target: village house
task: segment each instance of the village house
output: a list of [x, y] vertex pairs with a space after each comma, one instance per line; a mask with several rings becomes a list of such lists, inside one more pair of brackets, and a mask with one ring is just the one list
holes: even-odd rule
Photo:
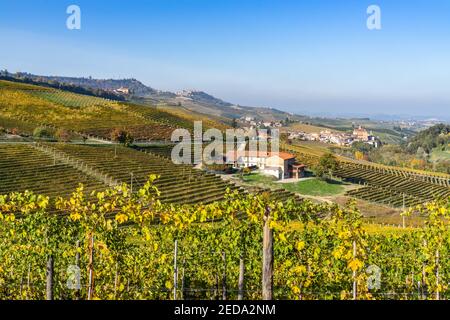
[[114, 92], [121, 94], [126, 94], [126, 95], [130, 94], [130, 90], [129, 88], [121, 87], [119, 88], [114, 90]]
[[260, 152], [244, 151], [240, 152], [232, 151], [227, 153], [226, 158], [227, 163], [232, 164], [235, 168], [256, 167], [264, 174], [273, 176], [280, 180], [290, 178], [299, 178], [303, 177], [306, 166], [302, 164], [297, 163], [294, 155], [284, 152]]

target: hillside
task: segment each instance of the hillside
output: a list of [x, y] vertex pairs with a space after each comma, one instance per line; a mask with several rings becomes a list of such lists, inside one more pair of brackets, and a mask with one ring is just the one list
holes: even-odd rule
[[230, 107], [234, 106], [230, 103], [224, 101], [206, 93], [202, 91], [190, 90], [183, 90], [176, 93], [177, 98], [181, 99], [185, 99], [190, 101], [194, 101], [198, 103], [203, 103], [209, 105], [213, 105], [217, 107]]
[[[82, 77], [45, 76], [26, 73], [9, 73], [6, 71], [1, 71], [0, 76], [5, 76], [23, 81], [37, 82], [39, 84], [43, 84], [47, 83], [52, 84], [75, 86], [89, 91], [94, 90], [100, 90], [114, 94], [133, 102], [138, 102], [145, 100], [152, 104], [166, 104], [178, 107], [183, 107], [188, 110], [208, 116], [225, 118], [226, 121], [245, 116], [250, 116], [260, 120], [272, 121], [275, 120], [283, 120], [287, 117], [293, 117], [292, 114], [272, 108], [241, 106], [228, 102], [222, 100], [202, 91], [194, 90], [182, 90], [176, 93], [158, 90], [144, 84], [136, 79], [97, 79]], [[125, 88], [128, 92], [127, 94], [117, 90]]]
[[[116, 128], [126, 130], [137, 140], [169, 140], [174, 129], [179, 128], [192, 129], [192, 119], [161, 110], [155, 106], [135, 104], [109, 100], [91, 96], [82, 95], [46, 87], [7, 81], [0, 81], [0, 126], [9, 132], [14, 132], [26, 135], [32, 135], [34, 130], [39, 127], [45, 127], [54, 132], [61, 128], [75, 135], [82, 136], [95, 136], [106, 139], [110, 139], [112, 131]], [[209, 124], [216, 128], [216, 124], [212, 119]], [[217, 127], [223, 127], [223, 124], [217, 124]]]
[[44, 76], [27, 73], [17, 73], [15, 74], [9, 74], [9, 76], [20, 79], [28, 79], [37, 82], [54, 82], [82, 87], [88, 89], [98, 89], [108, 91], [113, 91], [124, 87], [129, 88], [132, 92], [138, 96], [144, 96], [156, 94], [157, 90], [147, 86], [135, 79], [94, 79], [91, 77], [86, 78], [84, 77], [74, 77], [52, 76]]
[[420, 132], [408, 140], [406, 148], [406, 151], [412, 154], [416, 153], [421, 151], [429, 154], [436, 148], [443, 148], [447, 147], [450, 142], [450, 125], [442, 124], [438, 124]]
[[0, 71], [0, 80], [34, 85], [51, 88], [57, 89], [74, 93], [79, 94], [97, 97], [118, 101], [124, 101], [126, 100], [124, 96], [118, 92], [111, 91], [105, 90], [99, 88], [85, 87], [69, 83], [63, 83], [50, 80], [42, 79], [32, 79], [25, 77], [24, 78], [20, 77], [12, 76], [4, 72]]

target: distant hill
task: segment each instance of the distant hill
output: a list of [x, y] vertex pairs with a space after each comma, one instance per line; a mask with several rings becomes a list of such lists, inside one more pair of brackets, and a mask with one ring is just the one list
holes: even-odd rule
[[193, 90], [184, 90], [176, 93], [176, 97], [168, 99], [169, 102], [183, 105], [184, 107], [193, 111], [218, 117], [224, 117], [228, 119], [247, 117], [251, 117], [260, 120], [273, 121], [280, 120], [284, 120], [288, 117], [292, 119], [301, 117], [273, 108], [243, 106], [224, 101], [205, 92]]
[[186, 99], [200, 103], [203, 103], [213, 105], [219, 107], [229, 107], [234, 106], [230, 103], [222, 100], [212, 96], [202, 91], [190, 90], [183, 90], [181, 91], [176, 93], [177, 97]]
[[145, 96], [158, 93], [158, 91], [141, 83], [141, 82], [135, 79], [94, 79], [90, 77], [86, 78], [54, 76], [47, 76], [35, 75], [28, 73], [18, 73], [14, 74], [10, 74], [11, 76], [24, 79], [24, 78], [31, 79], [38, 82], [57, 82], [77, 86], [85, 88], [98, 89], [106, 91], [114, 91], [123, 88], [127, 88], [134, 94], [140, 96]]
[[[145, 101], [151, 104], [165, 103], [174, 106], [181, 106], [193, 112], [215, 117], [222, 117], [228, 120], [249, 116], [259, 120], [283, 120], [288, 117], [293, 118], [292, 114], [272, 108], [240, 106], [222, 100], [202, 91], [192, 90], [183, 90], [176, 93], [158, 90], [144, 84], [138, 80], [133, 78], [129, 79], [95, 79], [91, 77], [76, 77], [48, 76], [36, 75], [28, 73], [9, 73], [6, 71], [0, 71], [0, 75], [22, 80], [27, 79], [42, 85], [46, 83], [51, 84], [63, 84], [78, 88], [82, 88], [90, 92], [106, 92], [128, 100], [141, 103]], [[68, 90], [68, 88], [62, 88], [61, 89]], [[101, 97], [106, 97], [104, 93]], [[85, 94], [86, 92], [79, 92]]]
[[60, 82], [53, 80], [44, 79], [36, 77], [32, 78], [24, 76], [17, 76], [2, 72], [0, 72], [0, 80], [3, 80], [21, 83], [34, 85], [62, 90], [72, 92], [78, 94], [93, 96], [111, 100], [122, 101], [126, 100], [122, 94], [111, 91], [98, 88], [77, 85], [75, 84]]

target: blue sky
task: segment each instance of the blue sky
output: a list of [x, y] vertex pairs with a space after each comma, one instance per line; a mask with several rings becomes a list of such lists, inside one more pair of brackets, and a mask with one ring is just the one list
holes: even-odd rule
[[[13, 72], [24, 71], [46, 75], [91, 76], [101, 78], [117, 78], [134, 77], [157, 89], [176, 91], [183, 88], [203, 90], [225, 100], [243, 105], [268, 106], [299, 113], [373, 113], [450, 116], [450, 1], [446, 0], [357, 0], [270, 0], [130, 0], [126, 1], [74, 0], [0, 0], [0, 67]], [[382, 15], [382, 31], [369, 31], [366, 26], [366, 8], [372, 4], [380, 5]], [[82, 15], [82, 30], [71, 30], [66, 29], [66, 8], [72, 4], [80, 5]]]

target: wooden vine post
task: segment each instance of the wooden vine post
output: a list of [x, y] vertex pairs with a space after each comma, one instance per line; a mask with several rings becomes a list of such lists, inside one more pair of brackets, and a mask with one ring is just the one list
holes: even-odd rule
[[227, 295], [226, 280], [227, 276], [226, 269], [226, 254], [224, 251], [222, 254], [222, 258], [224, 266], [222, 278], [222, 300], [227, 300]]
[[54, 298], [53, 292], [54, 282], [54, 262], [53, 257], [54, 256], [50, 255], [47, 262], [46, 277], [46, 299], [49, 300], [53, 300]]
[[178, 268], [177, 264], [178, 248], [178, 242], [179, 241], [175, 240], [174, 247], [174, 271], [173, 275], [174, 279], [173, 292], [173, 300], [177, 300], [177, 296], [178, 278]]
[[406, 222], [405, 220], [406, 218], [404, 213], [405, 211], [405, 193], [403, 193], [403, 202], [402, 206], [403, 210], [402, 221], [402, 227], [404, 230], [406, 226]]
[[244, 278], [245, 268], [244, 259], [243, 255], [241, 255], [240, 260], [239, 270], [238, 289], [238, 300], [243, 300], [244, 298]]
[[270, 217], [270, 210], [267, 206], [264, 216], [263, 239], [263, 259], [262, 282], [262, 300], [272, 300], [273, 296], [273, 265], [274, 261], [273, 252], [273, 232], [270, 227], [271, 218]]
[[[76, 248], [75, 263], [76, 267], [80, 268], [80, 254], [79, 250], [80, 248], [80, 242], [78, 239], [76, 242]], [[81, 290], [78, 288], [77, 287], [75, 294], [75, 300], [80, 300], [81, 296]]]
[[90, 238], [90, 242], [89, 251], [90, 252], [89, 259], [89, 279], [88, 296], [88, 300], [92, 299], [94, 295], [94, 235], [92, 234]]
[[118, 275], [118, 262], [116, 262], [115, 270], [114, 285], [114, 299], [117, 299], [117, 295], [118, 281], [119, 280]]
[[186, 295], [185, 290], [185, 258], [183, 258], [182, 270], [182, 274], [181, 291], [181, 299], [184, 300]]
[[31, 274], [31, 264], [28, 264], [27, 281], [27, 285], [26, 298], [28, 301], [28, 294], [31, 293], [31, 286], [30, 288], [31, 280], [30, 278]]
[[[353, 281], [352, 296], [353, 300], [356, 300], [357, 298], [357, 279], [356, 281], [357, 274], [355, 269], [352, 274]], [[353, 249], [353, 259], [356, 259], [357, 252], [356, 241], [353, 241], [353, 245], [352, 243]]]
[[439, 254], [439, 250], [436, 250], [436, 257], [435, 261], [436, 265], [436, 296], [436, 300], [440, 300], [440, 292], [439, 273], [439, 258], [440, 258]]

